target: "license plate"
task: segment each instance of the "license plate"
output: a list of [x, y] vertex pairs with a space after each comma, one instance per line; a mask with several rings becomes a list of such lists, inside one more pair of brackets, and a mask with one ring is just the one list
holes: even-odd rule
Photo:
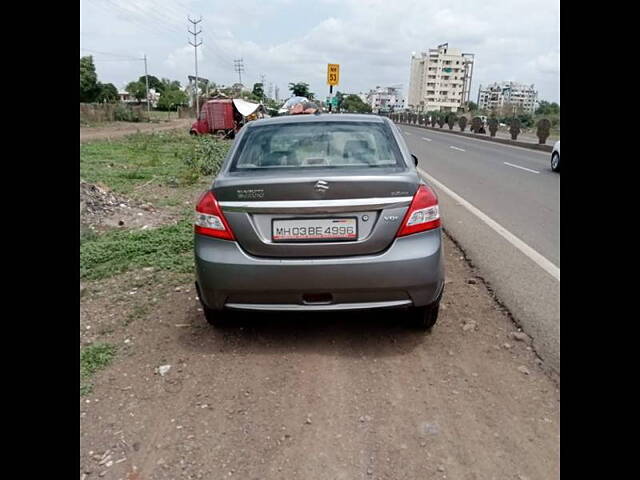
[[324, 218], [310, 219], [297, 219], [273, 220], [272, 225], [272, 237], [274, 242], [306, 242], [329, 241], [346, 241], [357, 240], [357, 223], [356, 218]]

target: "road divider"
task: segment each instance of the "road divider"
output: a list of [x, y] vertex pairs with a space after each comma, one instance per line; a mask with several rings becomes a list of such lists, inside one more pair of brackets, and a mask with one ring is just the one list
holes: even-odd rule
[[538, 150], [538, 153], [542, 153], [546, 152], [551, 153], [553, 149], [553, 144], [542, 144], [509, 139], [498, 137], [493, 137], [477, 134], [444, 129], [435, 128], [416, 124], [410, 124], [395, 122], [398, 125], [406, 125], [415, 128], [419, 128], [436, 133], [458, 135], [470, 139], [480, 141], [486, 141], [523, 148]]
[[469, 202], [434, 178], [422, 169], [418, 167], [418, 172], [434, 186], [445, 193], [477, 217], [516, 248], [522, 253], [550, 275], [556, 280], [560, 282], [560, 268], [558, 267], [527, 244]]

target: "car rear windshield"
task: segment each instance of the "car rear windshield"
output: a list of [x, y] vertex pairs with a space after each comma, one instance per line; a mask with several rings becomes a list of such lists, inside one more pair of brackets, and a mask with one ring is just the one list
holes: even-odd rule
[[362, 122], [311, 122], [268, 125], [250, 128], [243, 137], [237, 153], [230, 167], [230, 171], [296, 168], [348, 168], [405, 167], [402, 155], [389, 127], [385, 123]]

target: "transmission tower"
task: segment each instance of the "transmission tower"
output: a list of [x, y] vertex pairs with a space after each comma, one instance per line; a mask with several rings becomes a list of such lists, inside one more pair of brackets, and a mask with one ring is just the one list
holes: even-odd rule
[[192, 20], [189, 15], [188, 21], [192, 23], [194, 28], [192, 29], [195, 31], [188, 30], [190, 34], [194, 36], [193, 42], [189, 41], [190, 45], [194, 46], [195, 58], [195, 90], [194, 88], [196, 103], [196, 119], [199, 114], [199, 96], [198, 92], [199, 88], [198, 81], [198, 69], [197, 52], [197, 48], [201, 45], [203, 41], [197, 42], [197, 37], [203, 30], [196, 31], [196, 25], [202, 21], [202, 17], [198, 20]]
[[239, 59], [235, 59], [234, 62], [234, 69], [238, 72], [239, 78], [239, 83], [242, 84], [242, 80], [241, 75], [244, 71], [243, 59], [241, 58]]

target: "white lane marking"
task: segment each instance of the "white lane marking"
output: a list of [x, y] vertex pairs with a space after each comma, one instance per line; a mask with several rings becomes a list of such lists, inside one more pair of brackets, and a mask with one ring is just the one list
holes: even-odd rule
[[520, 239], [507, 230], [494, 220], [489, 217], [477, 208], [444, 185], [420, 168], [418, 168], [419, 173], [437, 187], [447, 194], [462, 206], [463, 206], [504, 238], [515, 247], [558, 281], [560, 281], [560, 268], [532, 248]]
[[453, 146], [450, 146], [451, 149], [459, 150], [460, 151], [465, 152], [466, 150]]
[[538, 174], [541, 172], [534, 170], [524, 167], [506, 162], [502, 162], [506, 165], [524, 170], [534, 173]]
[[424, 140], [429, 142], [433, 141], [431, 139], [424, 137], [420, 137]]
[[412, 135], [410, 132], [405, 131], [403, 132], [407, 135]]

